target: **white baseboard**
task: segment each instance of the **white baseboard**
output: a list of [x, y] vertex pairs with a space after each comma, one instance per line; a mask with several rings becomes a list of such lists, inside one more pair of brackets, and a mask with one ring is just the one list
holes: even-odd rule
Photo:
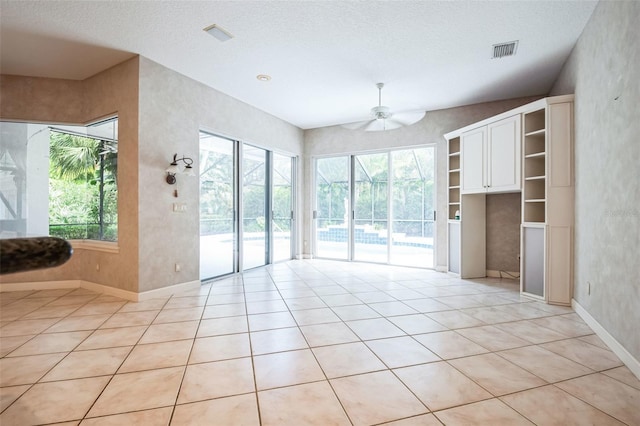
[[298, 256], [298, 260], [303, 259], [312, 259], [315, 257], [311, 254], [305, 253], [300, 256]]
[[575, 299], [572, 299], [572, 307], [575, 311], [595, 332], [604, 342], [636, 376], [640, 379], [640, 361], [635, 358], [594, 318]]
[[201, 285], [201, 281], [197, 280], [173, 285], [166, 287], [151, 290], [139, 293], [82, 280], [64, 280], [60, 281], [33, 282], [13, 283], [0, 283], [0, 292], [20, 291], [31, 290], [48, 290], [70, 288], [82, 288], [132, 301], [141, 301], [148, 300], [153, 298], [166, 297], [178, 292], [191, 290], [197, 288]]

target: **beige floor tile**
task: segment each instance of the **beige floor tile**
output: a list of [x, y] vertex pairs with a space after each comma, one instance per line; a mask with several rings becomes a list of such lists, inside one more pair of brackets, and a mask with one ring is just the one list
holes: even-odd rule
[[577, 337], [589, 335], [594, 333], [592, 329], [587, 324], [580, 320], [578, 321], [571, 320], [560, 316], [551, 316], [553, 317], [548, 317], [531, 320], [533, 323], [556, 331], [569, 337]]
[[154, 343], [178, 340], [191, 339], [195, 338], [199, 323], [198, 321], [188, 321], [184, 322], [159, 324], [150, 325], [141, 339], [140, 344]]
[[487, 325], [482, 321], [458, 311], [447, 310], [449, 311], [427, 313], [426, 316], [432, 319], [450, 329], [454, 329], [472, 327]]
[[482, 321], [487, 324], [493, 324], [509, 322], [516, 321], [520, 319], [515, 316], [503, 311], [496, 307], [480, 307], [478, 308], [464, 309], [462, 312], [473, 317]]
[[413, 336], [416, 340], [443, 359], [449, 359], [480, 354], [488, 352], [487, 350], [468, 339], [453, 331], [445, 331]]
[[244, 304], [245, 300], [244, 294], [241, 289], [240, 293], [224, 294], [211, 294], [207, 300], [206, 305], [216, 305], [233, 304], [240, 303]]
[[250, 333], [251, 342], [253, 355], [257, 355], [276, 352], [309, 348], [300, 330], [297, 328], [288, 328], [256, 332]]
[[93, 294], [81, 295], [68, 295], [59, 298], [49, 303], [48, 306], [65, 306], [74, 305], [78, 307], [82, 306], [89, 302], [95, 300], [98, 296], [97, 292]]
[[386, 290], [385, 292], [389, 295], [393, 297], [398, 300], [403, 300], [401, 301], [423, 298], [423, 294], [411, 289], [401, 288], [403, 289], [398, 289]]
[[390, 321], [406, 333], [412, 335], [448, 330], [446, 327], [428, 317], [422, 314], [413, 314], [415, 315], [410, 315], [390, 317], [387, 319]]
[[320, 296], [324, 303], [328, 306], [333, 307], [362, 304], [361, 300], [349, 293], [344, 294], [324, 295]]
[[20, 320], [14, 321], [0, 328], [0, 338], [24, 335], [30, 335], [37, 334], [42, 332], [60, 320], [60, 318], [51, 318], [47, 319], [42, 319]]
[[248, 333], [248, 324], [246, 316], [231, 316], [233, 317], [228, 317], [205, 319], [201, 321], [197, 333], [196, 337], [205, 337], [241, 333]]
[[366, 344], [389, 368], [395, 368], [426, 363], [440, 361], [440, 358], [410, 337], [406, 336], [404, 337], [390, 338], [386, 339], [367, 341]]
[[166, 304], [164, 309], [180, 309], [185, 308], [200, 307], [205, 305], [207, 300], [208, 296], [201, 296], [181, 297], [177, 297], [173, 296]]
[[347, 426], [351, 424], [342, 407], [328, 383], [324, 381], [264, 391], [258, 393], [261, 417], [263, 426], [288, 426], [311, 425], [324, 425]]
[[491, 351], [496, 351], [510, 349], [530, 345], [530, 343], [511, 334], [505, 332], [494, 326], [483, 326], [479, 327], [467, 328], [455, 330], [458, 333]]
[[281, 293], [282, 298], [286, 300], [299, 298], [310, 297], [316, 296], [315, 292], [311, 289], [305, 286], [296, 288], [282, 288], [278, 284], [280, 295]]
[[226, 426], [235, 425], [258, 426], [260, 425], [257, 407], [256, 394], [246, 394], [205, 401], [185, 404], [176, 406], [171, 423], [172, 426], [190, 426], [200, 424], [205, 418], [207, 426]]
[[584, 336], [578, 338], [583, 341], [599, 347], [603, 349], [610, 350], [610, 349], [605, 342], [596, 335], [594, 334]]
[[313, 351], [328, 378], [333, 378], [387, 369], [386, 367], [365, 344], [360, 342], [313, 348]]
[[71, 352], [47, 374], [40, 380], [43, 382], [90, 377], [115, 374], [115, 373], [130, 352], [132, 346], [123, 347]]
[[237, 359], [190, 365], [187, 368], [178, 398], [178, 404], [193, 402], [228, 396], [255, 392], [253, 373], [251, 358], [242, 358]]
[[495, 325], [498, 329], [535, 344], [547, 343], [553, 341], [566, 339], [568, 337], [551, 329], [544, 327], [532, 322], [533, 320], [520, 321]]
[[578, 339], [570, 339], [539, 345], [544, 348], [586, 366], [595, 371], [600, 371], [617, 367], [624, 365], [615, 354], [609, 350], [600, 348], [585, 342]]
[[301, 326], [317, 324], [336, 322], [341, 322], [340, 318], [329, 308], [320, 308], [318, 309], [314, 309], [291, 311], [291, 312], [297, 323]]
[[31, 339], [37, 335], [21, 335], [19, 336], [4, 337], [0, 338], [0, 358], [12, 352]]
[[378, 318], [372, 319], [345, 322], [362, 340], [368, 340], [401, 336], [407, 335], [404, 332], [388, 320], [384, 318]]
[[273, 300], [281, 300], [282, 298], [279, 292], [275, 290], [268, 291], [246, 292], [245, 297], [246, 302], [268, 301]]
[[402, 302], [398, 301], [388, 301], [390, 302], [370, 303], [369, 306], [370, 307], [380, 314], [386, 317], [390, 317], [404, 315], [409, 315], [418, 313], [417, 311], [406, 304]]
[[72, 316], [84, 316], [104, 314], [112, 314], [116, 312], [120, 309], [126, 304], [126, 301], [122, 300], [123, 301], [98, 303], [94, 302], [89, 303], [81, 307], [77, 310], [70, 315]]
[[100, 327], [101, 329], [125, 327], [147, 325], [151, 324], [160, 311], [142, 311], [140, 312], [133, 312], [117, 313], [113, 315], [104, 323]]
[[326, 308], [327, 305], [320, 297], [314, 296], [310, 297], [291, 299], [287, 299], [286, 304], [291, 311], [303, 310], [312, 309]]
[[344, 321], [348, 321], [355, 320], [377, 318], [381, 317], [381, 315], [369, 306], [365, 305], [350, 305], [346, 306], [341, 306], [332, 308], [335, 313]]
[[122, 374], [116, 374], [88, 413], [88, 417], [94, 417], [163, 407], [172, 405], [175, 403], [185, 367], [174, 367], [163, 369]]
[[629, 368], [625, 366], [624, 366], [601, 372], [604, 374], [619, 381], [637, 389], [640, 390], [640, 380], [633, 374]]
[[330, 323], [328, 324], [320, 324], [304, 326], [300, 328], [310, 346], [313, 347], [337, 344], [359, 341], [359, 339], [353, 331], [343, 323]]
[[623, 425], [615, 419], [552, 385], [550, 385], [505, 396], [500, 399], [504, 402], [533, 422], [538, 425], [578, 426], [585, 425]]
[[189, 360], [189, 364], [216, 361], [227, 359], [246, 357], [251, 355], [251, 351], [248, 333], [199, 338], [195, 339]]
[[24, 319], [36, 319], [57, 318], [61, 318], [65, 317], [73, 312], [78, 308], [75, 306], [44, 306], [22, 317]]
[[409, 416], [427, 413], [427, 408], [389, 371], [384, 371], [330, 380], [331, 384], [354, 425], [370, 425], [399, 419]]
[[532, 423], [505, 404], [497, 399], [490, 399], [492, 400], [483, 401], [434, 413], [444, 424], [453, 426], [492, 425], [509, 426], [532, 425]]
[[499, 352], [496, 354], [545, 380], [550, 383], [561, 381], [591, 373], [593, 371], [586, 367], [538, 346], [530, 346]]
[[203, 316], [203, 312], [206, 308], [202, 306], [200, 307], [192, 307], [169, 309], [164, 309], [158, 313], [156, 317], [153, 320], [153, 324], [160, 324], [178, 322], [195, 321], [199, 320]]
[[101, 417], [91, 418], [87, 418], [80, 423], [81, 426], [120, 426], [124, 425], [167, 426], [171, 418], [173, 407], [165, 407], [156, 409], [132, 412], [123, 414], [119, 414]]
[[593, 374], [556, 384], [556, 386], [587, 403], [610, 415], [621, 421], [630, 425], [636, 425], [640, 424], [640, 394], [640, 390], [634, 388], [602, 374]]
[[292, 327], [296, 326], [295, 320], [289, 312], [275, 312], [273, 313], [257, 314], [248, 316], [249, 327], [250, 331], [258, 331], [281, 328]]
[[95, 378], [89, 378], [37, 384], [26, 392], [5, 411], [0, 416], [0, 423], [4, 425], [21, 425], [61, 422], [81, 419], [86, 413], [109, 381], [109, 377], [99, 377]]
[[125, 304], [118, 312], [122, 313], [125, 312], [150, 311], [154, 311], [161, 310], [166, 304], [169, 298], [162, 298], [158, 299], [151, 299], [143, 301], [137, 302], [130, 302]]
[[449, 296], [437, 297], [433, 299], [440, 302], [455, 309], [464, 309], [468, 308], [481, 307], [485, 306], [479, 296], [473, 295], [458, 295], [454, 296]]
[[412, 417], [387, 423], [385, 423], [385, 426], [442, 426], [442, 423], [438, 421], [436, 417], [432, 414], [426, 414]]
[[27, 390], [30, 388], [30, 385], [24, 385], [20, 386], [14, 386], [0, 387], [0, 412], [4, 411], [8, 407], [16, 400]]
[[396, 299], [381, 291], [370, 291], [365, 292], [357, 292], [353, 294], [364, 303], [373, 303], [380, 302], [395, 301]]
[[118, 373], [125, 373], [139, 371], [156, 369], [186, 365], [193, 341], [194, 340], [182, 340], [180, 341], [175, 341], [146, 344], [139, 344], [135, 346], [118, 371]]
[[393, 370], [396, 374], [430, 410], [434, 411], [491, 398], [492, 395], [450, 365], [444, 362], [433, 363], [397, 369]]
[[10, 386], [35, 383], [43, 376], [67, 354], [65, 353], [56, 353], [52, 354], [38, 355], [20, 357], [4, 358], [0, 359], [0, 370], [1, 386]]
[[97, 330], [106, 320], [110, 318], [112, 314], [99, 314], [101, 315], [79, 316], [73, 316], [62, 319], [43, 332], [46, 333], [52, 333], [76, 331], [89, 330]]
[[288, 311], [287, 304], [282, 300], [266, 300], [268, 301], [246, 302], [246, 309], [248, 314], [258, 314], [278, 312], [284, 312]]
[[203, 319], [227, 317], [245, 315], [246, 313], [246, 308], [245, 303], [229, 303], [231, 304], [217, 305], [211, 305], [206, 307], [202, 316]]
[[41, 334], [33, 338], [8, 355], [9, 357], [17, 356], [36, 355], [41, 354], [72, 351], [76, 347], [91, 334], [91, 331], [78, 331], [74, 332], [59, 333], [45, 334]]
[[135, 345], [139, 340], [147, 328], [146, 326], [140, 326], [136, 327], [129, 327], [97, 330], [91, 334], [88, 338], [79, 345], [76, 350], [83, 350], [107, 348], [114, 347]]
[[534, 319], [550, 315], [548, 313], [535, 308], [529, 303], [514, 303], [512, 304], [498, 306], [494, 308], [517, 318], [519, 320]]
[[317, 295], [322, 297], [326, 296], [337, 295], [343, 295], [349, 293], [345, 288], [339, 285], [332, 283], [331, 284], [323, 283], [323, 285], [313, 286], [313, 290]]
[[325, 376], [311, 350], [304, 350], [283, 352], [258, 356], [254, 358], [255, 379], [258, 391], [273, 388], [324, 380]]
[[451, 360], [449, 363], [468, 377], [490, 392], [495, 396], [498, 396], [544, 385], [546, 382], [538, 377], [494, 354], [490, 353]]

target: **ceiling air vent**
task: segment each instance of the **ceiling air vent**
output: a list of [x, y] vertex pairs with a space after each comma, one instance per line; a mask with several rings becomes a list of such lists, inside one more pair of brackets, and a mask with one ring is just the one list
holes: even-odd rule
[[509, 42], [493, 45], [493, 54], [492, 59], [497, 58], [501, 58], [515, 55], [517, 47], [518, 41]]

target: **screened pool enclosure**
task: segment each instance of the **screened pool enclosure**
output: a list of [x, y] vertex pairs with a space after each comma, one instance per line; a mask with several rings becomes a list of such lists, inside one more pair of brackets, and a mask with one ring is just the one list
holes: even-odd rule
[[434, 267], [433, 239], [434, 231], [435, 187], [434, 162], [435, 148], [430, 146], [418, 148], [377, 153], [324, 158], [317, 159], [315, 163], [315, 253], [317, 257], [396, 264], [409, 266]]

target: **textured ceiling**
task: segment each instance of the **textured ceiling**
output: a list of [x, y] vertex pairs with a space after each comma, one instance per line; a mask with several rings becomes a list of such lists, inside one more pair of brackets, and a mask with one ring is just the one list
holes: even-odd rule
[[[384, 81], [383, 101], [393, 112], [439, 109], [494, 100], [547, 93], [595, 7], [596, 1], [228, 1], [14, 1], [0, 0], [0, 72], [10, 74], [75, 79], [84, 79], [137, 54], [141, 55], [305, 129], [365, 120], [378, 99], [375, 83]], [[519, 40], [518, 52], [512, 57], [491, 60], [492, 44]], [[231, 32], [235, 38], [222, 43], [201, 30], [214, 23]], [[255, 78], [259, 74], [270, 74], [272, 81], [262, 83]]]

